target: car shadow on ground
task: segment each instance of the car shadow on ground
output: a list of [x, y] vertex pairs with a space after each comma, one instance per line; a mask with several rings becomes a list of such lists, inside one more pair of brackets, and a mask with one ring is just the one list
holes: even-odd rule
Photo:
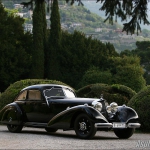
[[[26, 129], [23, 129], [21, 133], [14, 133], [17, 134], [27, 134], [44, 135], [48, 136], [46, 135], [51, 136], [58, 137], [62, 138], [60, 137], [66, 138], [79, 139], [76, 135], [74, 131], [68, 131], [58, 130], [58, 131], [54, 133], [50, 133], [43, 130], [38, 130], [33, 128], [33, 130], [30, 129], [29, 131], [28, 128], [24, 128]], [[111, 140], [118, 139], [117, 137], [113, 137], [104, 135], [96, 135], [91, 139], [89, 140]], [[6, 130], [0, 131], [1, 132], [5, 132], [10, 133], [7, 129]], [[99, 130], [98, 132], [100, 132]], [[12, 134], [14, 134], [13, 132]], [[82, 140], [81, 138], [80, 140]], [[84, 138], [83, 140], [85, 140]]]
[[[32, 128], [34, 129], [22, 128], [24, 129], [20, 132], [22, 133], [11, 133], [12, 134], [23, 134], [21, 135], [26, 134], [41, 135], [51, 136], [65, 138], [80, 139], [76, 136], [75, 131], [71, 130], [72, 131], [68, 131], [58, 130], [57, 132], [53, 133], [46, 132], [46, 131], [42, 129]], [[92, 139], [89, 140], [111, 140], [118, 139], [118, 138], [113, 136], [113, 133], [111, 138], [111, 135], [107, 136], [105, 133], [105, 132], [103, 132], [99, 134], [101, 134], [101, 135], [96, 134]], [[6, 129], [2, 130], [0, 132], [10, 133], [8, 130]], [[96, 132], [100, 132], [102, 131], [98, 131]], [[111, 131], [110, 133], [112, 133]], [[81, 138], [80, 140], [82, 140]], [[84, 138], [83, 140], [85, 140]], [[104, 133], [104, 136], [103, 134]]]

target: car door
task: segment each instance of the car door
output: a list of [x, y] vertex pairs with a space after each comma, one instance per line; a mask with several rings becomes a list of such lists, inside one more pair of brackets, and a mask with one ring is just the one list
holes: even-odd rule
[[24, 121], [27, 122], [32, 122], [47, 123], [53, 116], [50, 108], [47, 104], [45, 100], [42, 96], [41, 91], [36, 89], [30, 89], [32, 90], [25, 91], [18, 97], [17, 102], [22, 110], [24, 115]]
[[45, 100], [42, 96], [41, 91], [37, 90], [32, 90], [34, 89], [30, 90], [29, 89], [27, 99], [26, 101], [27, 105], [30, 110], [29, 112], [28, 110], [26, 114], [29, 122], [34, 122], [47, 123], [53, 116], [50, 108], [47, 104]]
[[68, 105], [67, 101], [65, 99], [64, 101], [65, 95], [62, 88], [54, 87], [50, 89], [46, 89], [44, 92], [45, 97], [48, 97], [49, 108], [50, 107], [52, 111], [54, 116], [63, 111], [67, 109]]

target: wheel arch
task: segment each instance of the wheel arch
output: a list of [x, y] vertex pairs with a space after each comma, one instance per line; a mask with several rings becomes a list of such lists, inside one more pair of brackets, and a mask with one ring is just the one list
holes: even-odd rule
[[125, 123], [132, 122], [137, 122], [139, 117], [138, 116], [138, 115], [135, 110], [130, 107], [124, 106], [120, 106], [118, 107], [117, 116], [119, 121], [122, 122], [127, 122]]
[[4, 107], [0, 113], [1, 120], [0, 120], [2, 124], [13, 124], [20, 125], [22, 122], [22, 118], [23, 120], [22, 115], [23, 117], [22, 112], [19, 106], [14, 102], [14, 103], [9, 104]]
[[54, 128], [66, 129], [73, 128], [74, 126], [74, 122], [77, 116], [82, 113], [87, 114], [91, 121], [92, 120], [94, 122], [99, 122], [100, 120], [104, 120], [102, 121], [107, 122], [106, 118], [99, 112], [92, 107], [91, 106], [79, 105], [80, 106], [75, 106], [68, 109], [60, 113], [55, 116], [48, 122], [48, 126]]

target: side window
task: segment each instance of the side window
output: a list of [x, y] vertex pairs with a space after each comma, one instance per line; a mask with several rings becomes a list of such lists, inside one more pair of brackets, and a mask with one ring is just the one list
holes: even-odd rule
[[16, 100], [25, 100], [26, 99], [27, 91], [23, 91], [18, 97]]
[[28, 93], [28, 99], [31, 100], [41, 100], [41, 92], [38, 90], [29, 90]]

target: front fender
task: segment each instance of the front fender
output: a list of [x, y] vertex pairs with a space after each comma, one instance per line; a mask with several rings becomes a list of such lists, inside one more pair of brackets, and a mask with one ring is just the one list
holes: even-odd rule
[[122, 106], [118, 106], [118, 110], [116, 114], [117, 116], [118, 121], [121, 122], [127, 122], [125, 123], [133, 122], [137, 122], [138, 120], [138, 115], [135, 110], [130, 107], [128, 107], [124, 105]]
[[14, 102], [14, 103], [9, 104], [4, 107], [0, 112], [0, 122], [3, 124], [11, 124], [20, 125], [22, 122], [22, 112], [19, 106]]
[[79, 114], [83, 113], [87, 114], [92, 121], [96, 123], [97, 122], [101, 122], [108, 123], [108, 122], [104, 116], [99, 112], [92, 107], [90, 106], [83, 105], [79, 105], [79, 106], [72, 107], [58, 114], [51, 119], [48, 124], [48, 127], [62, 129], [66, 129], [73, 128], [74, 122], [76, 118]]

